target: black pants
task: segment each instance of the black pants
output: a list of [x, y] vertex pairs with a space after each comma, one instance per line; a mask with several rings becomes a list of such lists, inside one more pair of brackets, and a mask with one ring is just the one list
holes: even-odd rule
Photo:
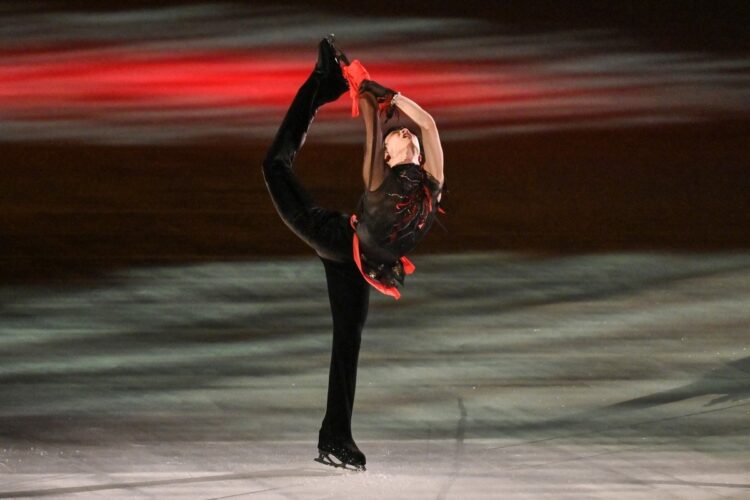
[[333, 339], [326, 412], [320, 431], [319, 440], [342, 442], [352, 441], [351, 426], [361, 334], [367, 316], [369, 300], [369, 286], [362, 277], [352, 258], [352, 244], [353, 230], [350, 226], [347, 215], [319, 207], [300, 183], [293, 170], [294, 157], [302, 146], [308, 128], [317, 110], [315, 98], [319, 82], [312, 76], [299, 90], [292, 103], [263, 164], [263, 172], [267, 187], [278, 213], [289, 228], [317, 252], [324, 266], [333, 321]]

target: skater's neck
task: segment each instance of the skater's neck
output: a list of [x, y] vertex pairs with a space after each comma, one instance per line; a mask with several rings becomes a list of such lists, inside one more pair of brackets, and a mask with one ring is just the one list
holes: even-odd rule
[[392, 168], [398, 165], [407, 164], [419, 164], [419, 154], [410, 154], [406, 151], [404, 154], [396, 157], [391, 157], [387, 163], [391, 169]]

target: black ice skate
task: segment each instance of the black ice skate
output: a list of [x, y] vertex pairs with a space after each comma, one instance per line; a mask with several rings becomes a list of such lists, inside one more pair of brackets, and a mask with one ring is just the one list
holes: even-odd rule
[[319, 456], [313, 460], [323, 464], [348, 470], [363, 471], [367, 471], [365, 466], [366, 460], [365, 455], [360, 451], [355, 443], [335, 444], [327, 442], [318, 444]]
[[334, 51], [335, 56], [339, 63], [347, 66], [351, 63], [344, 53], [336, 44], [336, 39], [334, 34], [330, 34], [325, 38], [331, 47]]
[[349, 90], [348, 84], [342, 72], [337, 52], [331, 40], [332, 34], [320, 41], [318, 49], [318, 58], [312, 75], [317, 78], [320, 83], [315, 100], [315, 108], [336, 100], [342, 95]]

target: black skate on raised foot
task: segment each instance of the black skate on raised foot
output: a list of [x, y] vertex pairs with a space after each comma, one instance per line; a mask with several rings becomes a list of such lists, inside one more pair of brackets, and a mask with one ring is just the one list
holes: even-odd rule
[[341, 63], [347, 66], [351, 63], [344, 53], [336, 44], [336, 40], [335, 35], [332, 33], [326, 37], [326, 39], [334, 51], [335, 56], [341, 65]]
[[337, 53], [335, 48], [330, 40], [331, 34], [329, 36], [320, 41], [318, 48], [318, 58], [313, 73], [314, 77], [319, 80], [319, 86], [316, 97], [315, 102], [316, 107], [336, 100], [342, 95], [349, 90], [348, 84], [343, 75]]
[[365, 465], [366, 461], [365, 456], [353, 442], [339, 445], [329, 443], [322, 443], [318, 445], [319, 456], [313, 460], [320, 463], [334, 467], [357, 471], [366, 471]]

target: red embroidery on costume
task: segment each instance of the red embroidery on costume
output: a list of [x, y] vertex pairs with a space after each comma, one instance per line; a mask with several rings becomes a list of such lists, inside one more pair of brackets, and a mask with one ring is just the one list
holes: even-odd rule
[[[432, 212], [432, 195], [428, 186], [424, 182], [424, 171], [421, 182], [421, 191], [417, 189], [408, 194], [402, 195], [395, 194], [391, 196], [398, 196], [399, 201], [395, 204], [395, 213], [400, 217], [393, 226], [388, 238], [391, 243], [397, 240], [402, 232], [407, 228], [416, 226], [416, 230], [423, 230], [428, 218]], [[405, 186], [409, 184], [415, 185], [413, 180], [403, 173], [400, 174]]]
[[404, 267], [404, 271], [406, 275], [408, 275], [412, 274], [415, 270], [415, 265], [406, 257], [404, 256], [400, 259]]

